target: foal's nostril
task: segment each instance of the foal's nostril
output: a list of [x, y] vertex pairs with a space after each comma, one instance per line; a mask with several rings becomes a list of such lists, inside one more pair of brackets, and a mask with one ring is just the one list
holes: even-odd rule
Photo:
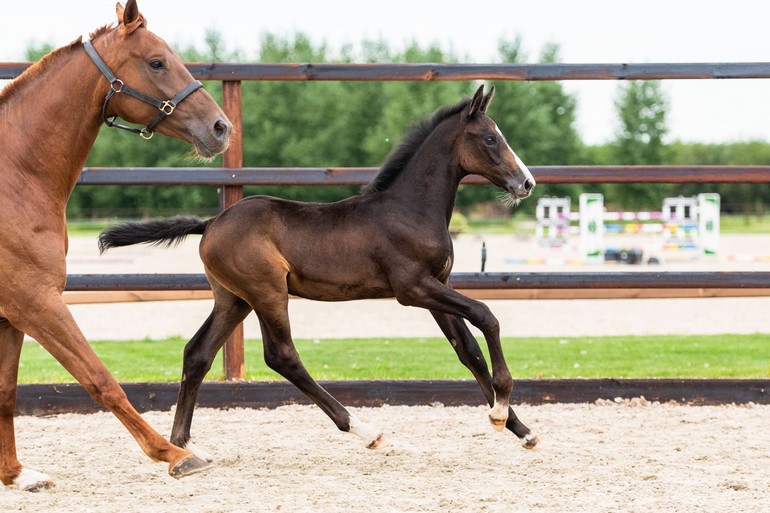
[[229, 138], [231, 127], [230, 123], [226, 121], [222, 120], [216, 120], [214, 127], [214, 132], [219, 139], [222, 140]]

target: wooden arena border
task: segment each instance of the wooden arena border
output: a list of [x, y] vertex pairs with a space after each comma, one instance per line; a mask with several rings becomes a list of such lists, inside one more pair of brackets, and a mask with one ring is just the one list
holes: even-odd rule
[[[741, 404], [770, 404], [770, 379], [524, 379], [515, 381], [511, 404], [591, 403], [601, 399], [609, 400], [630, 399], [643, 396], [647, 401], [668, 402], [690, 405]], [[470, 380], [389, 380], [385, 381], [325, 381], [319, 382], [343, 404], [355, 407], [390, 405], [410, 405], [441, 404], [449, 406], [486, 404], [476, 381]], [[288, 382], [204, 382], [197, 397], [197, 406], [215, 408], [272, 408], [289, 404], [311, 404], [308, 398]], [[62, 413], [92, 413], [104, 410], [92, 400], [83, 387], [77, 384], [32, 384], [18, 386], [17, 415], [48, 415]], [[175, 404], [179, 388], [177, 383], [123, 383], [123, 387], [133, 405], [140, 411], [167, 411]]]

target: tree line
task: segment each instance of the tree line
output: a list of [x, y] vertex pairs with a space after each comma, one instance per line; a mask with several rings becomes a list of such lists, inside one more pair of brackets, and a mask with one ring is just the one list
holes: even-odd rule
[[[242, 83], [244, 167], [319, 167], [380, 166], [411, 124], [443, 105], [453, 104], [476, 88], [476, 82], [251, 82]], [[613, 139], [602, 145], [585, 145], [575, 127], [577, 102], [558, 82], [498, 81], [490, 114], [527, 165], [573, 165], [698, 164], [709, 165], [770, 164], [770, 144], [760, 141], [713, 144], [665, 142], [668, 101], [658, 81], [630, 81], [619, 85], [615, 103], [618, 129]], [[226, 48], [219, 33], [208, 32], [203, 49], [190, 47], [180, 52], [184, 60], [192, 62], [329, 62], [452, 63], [463, 62], [457, 55], [438, 46], [422, 47], [415, 43], [400, 51], [392, 51], [384, 41], [364, 41], [355, 49], [351, 44], [333, 53], [326, 45], [317, 46], [301, 33], [287, 38], [269, 34], [262, 36], [257, 56], [249, 57]], [[67, 207], [69, 219], [116, 217], [132, 218], [181, 213], [213, 214], [219, 206], [216, 186], [77, 186]], [[602, 192], [608, 205], [628, 209], [659, 209], [664, 196], [720, 192], [725, 210], [761, 212], [770, 198], [770, 186], [752, 184], [556, 184], [539, 186], [535, 196], [570, 196], [575, 203], [580, 192]], [[191, 161], [187, 144], [164, 136], [148, 142], [119, 131], [102, 129], [86, 165], [91, 166], [222, 166], [221, 156], [206, 165]], [[267, 194], [309, 201], [333, 201], [357, 193], [358, 186], [247, 186], [245, 194]], [[488, 215], [510, 215], [507, 207], [495, 200], [498, 190], [491, 186], [462, 186], [456, 208], [466, 212], [481, 211]], [[527, 63], [520, 39], [499, 42], [498, 57], [501, 63]], [[559, 62], [559, 47], [549, 44], [539, 53], [538, 62]], [[51, 50], [50, 44], [27, 49], [27, 60], [36, 60]], [[207, 82], [204, 87], [221, 103], [221, 82]], [[531, 213], [537, 200], [528, 200], [513, 212]]]

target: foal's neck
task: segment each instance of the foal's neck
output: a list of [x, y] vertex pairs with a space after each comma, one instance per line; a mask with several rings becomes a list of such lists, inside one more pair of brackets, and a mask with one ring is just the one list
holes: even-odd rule
[[457, 162], [453, 158], [453, 148], [456, 138], [453, 128], [445, 123], [436, 129], [423, 144], [419, 151], [415, 154], [391, 187], [392, 192], [411, 209], [428, 218], [442, 218], [448, 226], [454, 206], [459, 184], [464, 174]]

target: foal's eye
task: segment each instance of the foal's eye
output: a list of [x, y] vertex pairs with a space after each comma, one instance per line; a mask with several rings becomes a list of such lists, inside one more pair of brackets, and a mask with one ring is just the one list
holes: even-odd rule
[[165, 68], [163, 61], [162, 61], [158, 59], [154, 59], [149, 62], [149, 66], [154, 70], [161, 70]]
[[486, 145], [491, 146], [495, 145], [496, 141], [496, 139], [494, 136], [490, 135], [487, 135], [483, 137], [483, 138]]

